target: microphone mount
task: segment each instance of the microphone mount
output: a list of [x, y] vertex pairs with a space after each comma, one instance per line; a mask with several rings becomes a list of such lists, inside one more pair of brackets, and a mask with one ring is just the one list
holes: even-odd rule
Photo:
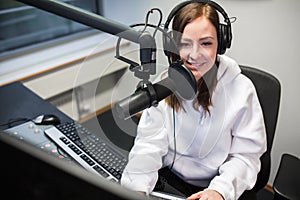
[[[152, 47], [152, 51], [150, 54], [152, 54], [152, 61], [149, 62], [150, 66], [144, 65], [146, 64], [142, 62], [142, 66], [135, 62], [129, 59], [122, 56], [120, 56], [119, 49], [121, 38], [120, 36], [119, 38], [116, 47], [116, 58], [127, 63], [131, 66], [129, 67], [130, 71], [134, 72], [134, 76], [141, 79], [142, 80], [137, 86], [137, 90], [140, 89], [144, 88], [148, 86], [153, 88], [153, 87], [149, 80], [150, 76], [150, 75], [154, 75], [156, 73], [156, 69], [155, 65], [156, 61], [156, 46]], [[155, 28], [152, 38], [155, 38], [155, 36], [158, 30], [162, 32], [164, 33], [162, 34], [167, 34], [164, 29], [160, 28], [160, 27], [162, 20], [162, 11], [158, 8], [152, 8], [152, 9], [148, 11], [146, 16], [145, 23], [141, 23], [132, 25], [130, 27], [132, 28], [138, 26], [143, 26], [142, 34], [146, 34], [147, 35], [143, 35], [145, 39], [145, 41], [151, 41], [151, 39], [146, 38], [150, 36], [149, 35], [146, 31], [147, 27], [150, 27]], [[158, 11], [159, 15], [159, 20], [157, 25], [149, 24], [149, 15], [155, 11]], [[147, 52], [143, 54], [142, 49], [145, 49], [141, 47], [141, 55], [145, 55], [149, 54]], [[140, 43], [142, 47], [143, 42], [140, 42]], [[155, 41], [154, 44], [155, 45]]]

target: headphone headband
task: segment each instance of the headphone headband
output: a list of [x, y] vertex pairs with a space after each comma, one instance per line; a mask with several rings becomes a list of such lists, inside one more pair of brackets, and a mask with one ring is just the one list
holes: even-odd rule
[[171, 21], [174, 17], [177, 12], [181, 9], [187, 5], [191, 3], [201, 3], [210, 5], [216, 9], [219, 13], [221, 13], [225, 20], [223, 21], [229, 26], [231, 26], [230, 20], [227, 14], [223, 8], [220, 5], [213, 1], [209, 0], [189, 0], [191, 1], [186, 1], [179, 4], [171, 10], [171, 11], [164, 25], [164, 29], [168, 29], [168, 27]]

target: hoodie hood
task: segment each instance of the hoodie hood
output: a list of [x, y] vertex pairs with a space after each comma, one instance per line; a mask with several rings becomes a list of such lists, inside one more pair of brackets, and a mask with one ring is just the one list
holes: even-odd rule
[[233, 80], [241, 73], [241, 70], [239, 66], [236, 61], [229, 57], [224, 55], [218, 55], [219, 67], [218, 66], [217, 80], [218, 82], [222, 82], [224, 84], [230, 83]]

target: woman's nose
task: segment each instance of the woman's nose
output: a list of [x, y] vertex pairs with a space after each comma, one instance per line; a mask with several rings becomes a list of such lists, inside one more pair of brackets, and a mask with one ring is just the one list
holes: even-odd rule
[[198, 59], [202, 56], [203, 52], [202, 53], [203, 49], [202, 51], [201, 46], [197, 45], [193, 45], [193, 46], [190, 50], [189, 58], [194, 59], [192, 60], [196, 60]]

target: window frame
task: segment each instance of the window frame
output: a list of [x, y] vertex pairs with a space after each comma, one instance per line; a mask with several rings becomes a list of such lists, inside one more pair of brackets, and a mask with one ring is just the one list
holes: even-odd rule
[[[78, 30], [69, 34], [61, 35], [51, 39], [47, 39], [44, 41], [39, 42], [39, 41], [28, 45], [0, 52], [0, 62], [10, 57], [14, 57], [29, 52], [37, 51], [44, 48], [50, 47], [54, 45], [58, 45], [61, 43], [63, 43], [78, 39], [83, 37], [87, 37], [94, 34], [100, 31], [94, 29], [90, 27], [86, 27], [86, 29], [82, 30]], [[29, 9], [26, 7], [30, 7], [30, 9], [38, 10], [42, 12], [45, 12], [45, 14], [49, 14], [49, 17], [52, 17], [52, 15], [56, 17], [60, 17], [61, 16], [56, 16], [51, 13], [47, 13], [47, 12], [31, 6], [18, 2], [16, 3], [23, 4], [23, 6], [19, 8], [18, 7], [14, 8], [7, 8], [9, 9], [13, 9], [16, 13], [20, 10]], [[103, 12], [102, 0], [92, 0], [94, 5], [95, 5], [95, 13], [100, 15], [104, 13]], [[64, 19], [68, 22], [71, 22], [75, 24], [81, 24], [68, 19]], [[61, 1], [66, 3], [71, 0], [61, 0]], [[4, 9], [3, 13], [6, 13], [11, 11], [5, 11]]]

